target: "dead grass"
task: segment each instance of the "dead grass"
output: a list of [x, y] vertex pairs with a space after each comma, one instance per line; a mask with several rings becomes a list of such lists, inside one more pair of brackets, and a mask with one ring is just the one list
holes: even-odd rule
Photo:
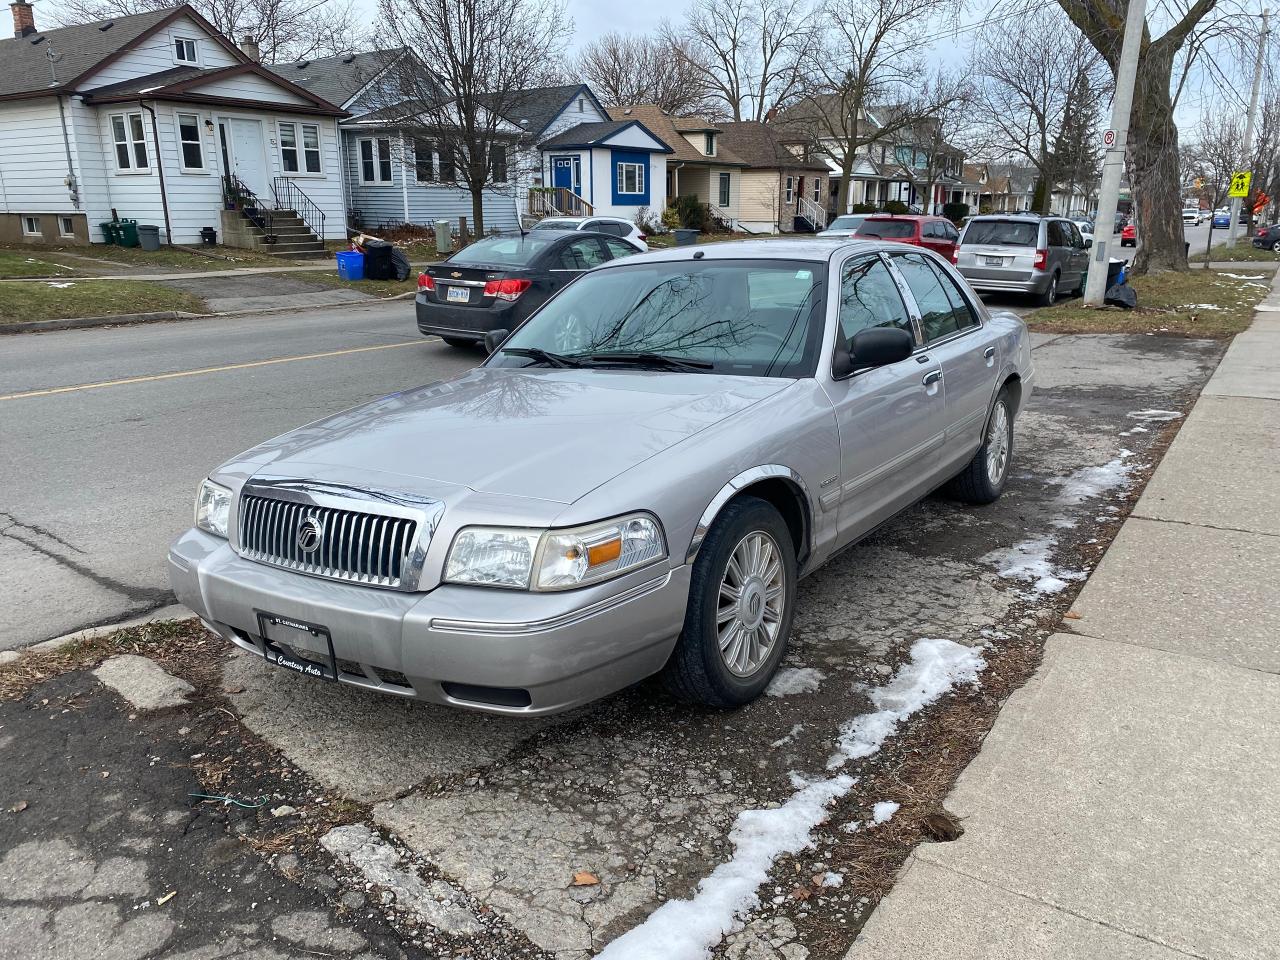
[[205, 302], [197, 296], [156, 283], [143, 281], [97, 280], [78, 280], [65, 279], [56, 281], [21, 281], [0, 283], [0, 324], [55, 319], [176, 311], [199, 313], [205, 311]]
[[1257, 277], [1246, 270], [1234, 275], [1226, 271], [1198, 269], [1184, 272], [1168, 272], [1131, 278], [1130, 282], [1137, 295], [1138, 307], [1132, 310], [1113, 307], [1088, 307], [1078, 299], [1035, 311], [1026, 318], [1031, 331], [1047, 333], [1106, 333], [1155, 334], [1209, 338], [1225, 338], [1242, 331], [1251, 323], [1253, 310], [1270, 289], [1271, 275]]
[[294, 272], [287, 275], [291, 279], [299, 280], [336, 288], [355, 290], [376, 297], [389, 297], [417, 290], [417, 271], [411, 271], [409, 278], [403, 281], [391, 280], [372, 280], [350, 281], [342, 280], [335, 272], [317, 271]]
[[257, 251], [224, 246], [204, 247], [164, 247], [152, 252], [103, 244], [83, 245], [42, 245], [11, 245], [0, 247], [0, 277], [89, 276], [149, 272], [164, 273], [210, 271], [259, 266], [280, 266], [279, 261]]
[[1210, 254], [1200, 253], [1193, 253], [1189, 259], [1193, 262], [1259, 262], [1274, 263], [1280, 260], [1280, 256], [1268, 249], [1261, 249], [1253, 247], [1249, 237], [1238, 239], [1238, 245], [1233, 249], [1229, 249], [1222, 245], [1215, 245]]

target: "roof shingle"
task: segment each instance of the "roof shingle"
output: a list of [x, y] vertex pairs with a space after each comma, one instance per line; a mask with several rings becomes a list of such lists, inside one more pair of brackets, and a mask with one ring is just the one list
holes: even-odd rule
[[723, 166], [746, 166], [747, 164], [730, 149], [720, 148], [714, 157], [707, 156], [692, 145], [680, 131], [676, 120], [689, 126], [690, 132], [719, 129], [701, 117], [674, 118], [654, 104], [640, 104], [627, 107], [611, 107], [607, 109], [611, 119], [623, 121], [638, 120], [652, 133], [672, 148], [674, 160], [688, 163]]
[[402, 48], [346, 54], [320, 59], [267, 66], [272, 72], [335, 105], [344, 107], [369, 83], [406, 52]]

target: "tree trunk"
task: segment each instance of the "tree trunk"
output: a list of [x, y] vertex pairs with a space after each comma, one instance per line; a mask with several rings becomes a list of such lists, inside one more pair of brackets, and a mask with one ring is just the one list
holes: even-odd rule
[[472, 219], [474, 236], [478, 239], [485, 235], [483, 204], [483, 185], [478, 187], [474, 186], [470, 188], [472, 204]]
[[1178, 137], [1169, 91], [1170, 67], [1163, 57], [1151, 57], [1140, 62], [1128, 134], [1128, 163], [1131, 188], [1136, 209], [1138, 246], [1133, 266], [1135, 275], [1155, 271], [1188, 269], [1181, 213], [1181, 183], [1178, 156]]
[[851, 173], [855, 157], [855, 150], [845, 150], [842, 160], [840, 179], [836, 203], [836, 215], [838, 216], [848, 212], [849, 207], [848, 203], [849, 193], [851, 186]]

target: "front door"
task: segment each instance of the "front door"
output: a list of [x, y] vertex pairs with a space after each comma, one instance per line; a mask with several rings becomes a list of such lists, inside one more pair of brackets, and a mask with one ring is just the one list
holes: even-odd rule
[[553, 156], [551, 160], [552, 168], [552, 186], [559, 189], [565, 189], [576, 194], [580, 194], [577, 172], [579, 162], [579, 158], [575, 156]]
[[261, 121], [238, 118], [219, 119], [219, 132], [225, 161], [228, 165], [228, 171], [232, 173], [265, 204], [270, 189], [270, 183]]

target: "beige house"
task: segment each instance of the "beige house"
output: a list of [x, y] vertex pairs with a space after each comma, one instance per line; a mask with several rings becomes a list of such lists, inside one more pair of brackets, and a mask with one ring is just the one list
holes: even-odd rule
[[776, 128], [764, 123], [744, 121], [720, 123], [722, 145], [747, 164], [738, 175], [741, 183], [737, 220], [742, 230], [753, 233], [790, 232], [794, 230], [820, 230], [826, 226], [830, 176], [826, 164], [803, 160], [799, 148], [785, 145]]

